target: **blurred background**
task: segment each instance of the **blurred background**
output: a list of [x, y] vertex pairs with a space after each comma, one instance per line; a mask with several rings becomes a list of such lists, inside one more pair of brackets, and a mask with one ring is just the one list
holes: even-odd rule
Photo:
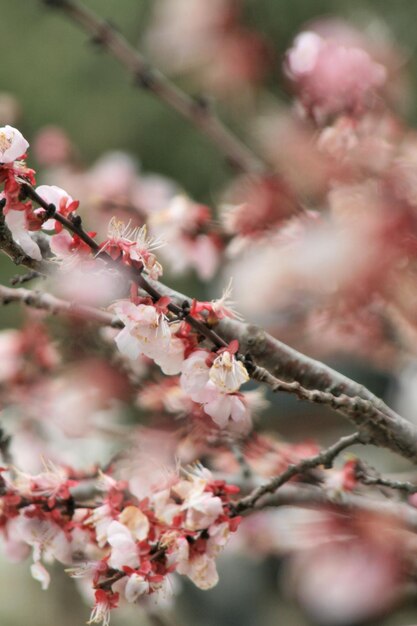
[[[196, 201], [214, 206], [233, 173], [218, 151], [184, 121], [149, 94], [134, 87], [131, 79], [120, 67], [61, 14], [34, 0], [15, 2], [1, 0], [0, 125], [8, 123], [19, 128], [33, 147], [38, 140], [38, 149], [30, 151], [29, 164], [39, 171], [38, 183], [49, 182], [54, 169], [42, 160], [44, 152], [39, 143], [47, 126], [61, 129], [72, 145], [73, 161], [80, 170], [88, 170], [107, 152], [120, 151], [130, 154], [143, 174], [156, 173], [173, 180]], [[414, 0], [247, 0], [243, 4], [242, 22], [250, 29], [265, 35], [268, 60], [261, 88], [243, 97], [225, 95], [221, 90], [213, 95], [192, 72], [172, 72], [174, 80], [189, 93], [212, 98], [221, 117], [246, 140], [253, 141], [253, 120], [266, 109], [270, 100], [288, 107], [291, 99], [282, 69], [284, 54], [297, 34], [310, 21], [325, 17], [341, 18], [369, 32], [376, 28], [401, 46], [401, 67], [408, 75], [397, 107], [411, 126], [417, 123], [417, 41], [415, 33], [417, 5]], [[247, 556], [237, 551], [233, 557], [226, 555], [219, 563], [220, 583], [213, 591], [202, 592], [182, 580], [179, 586], [175, 622], [179, 626], [271, 626], [275, 624], [290, 626], [313, 626], [313, 622], [300, 611], [287, 593], [282, 558]], [[0, 624], [6, 626], [51, 626], [58, 623], [64, 626], [84, 624], [90, 609], [80, 598], [72, 581], [57, 567], [50, 590], [44, 593], [30, 577], [27, 564], [7, 564], [2, 561], [0, 576]], [[154, 24], [156, 3], [152, 0], [86, 0], [86, 4], [119, 28], [133, 44], [157, 60], [157, 43], [148, 35]], [[381, 396], [392, 397], [393, 382], [385, 369], [353, 359], [338, 359], [331, 362]], [[286, 414], [280, 431], [291, 440], [297, 440], [301, 408], [285, 398], [275, 405], [265, 417], [265, 425], [272, 429], [276, 410]], [[304, 428], [303, 436], [319, 436], [325, 441], [347, 431], [325, 412], [309, 408], [309, 417], [314, 416], [314, 424]], [[417, 603], [410, 600], [390, 616], [367, 624], [386, 626], [407, 626], [417, 621]], [[185, 292], [210, 298], [214, 291], [192, 273], [170, 282]], [[146, 625], [147, 619], [140, 608], [130, 607], [111, 618], [115, 626]], [[0, 326], [18, 325], [21, 313], [13, 306], [0, 311]], [[0, 280], [5, 283], [16, 271], [3, 256], [0, 260]], [[96, 225], [85, 212], [84, 218], [89, 228], [96, 229]], [[212, 58], [213, 67], [222, 63], [221, 58]], [[377, 463], [379, 458], [376, 452], [372, 459]]]

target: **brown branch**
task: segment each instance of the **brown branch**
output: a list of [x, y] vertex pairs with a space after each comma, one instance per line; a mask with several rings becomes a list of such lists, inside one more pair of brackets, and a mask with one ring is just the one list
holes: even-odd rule
[[254, 508], [260, 499], [267, 494], [273, 493], [280, 487], [297, 475], [303, 474], [307, 471], [322, 465], [327, 468], [331, 466], [336, 456], [343, 450], [352, 445], [364, 443], [364, 440], [361, 434], [357, 432], [351, 435], [340, 438], [336, 443], [312, 457], [303, 460], [296, 464], [290, 464], [285, 471], [258, 487], [251, 493], [239, 501], [236, 505], [236, 511], [239, 513]]
[[224, 126], [207, 104], [188, 96], [158, 70], [151, 67], [145, 58], [109, 23], [75, 0], [41, 0], [46, 4], [60, 9], [72, 20], [91, 36], [93, 42], [100, 45], [124, 67], [133, 77], [136, 85], [152, 93], [193, 125], [207, 137], [226, 157], [233, 166], [246, 173], [265, 173], [268, 169], [261, 159], [256, 155]]
[[[258, 365], [251, 369], [251, 377], [259, 382], [267, 384], [276, 392], [280, 391], [293, 394], [300, 399], [329, 406], [339, 412], [358, 428], [364, 436], [369, 437], [374, 445], [386, 448], [412, 461], [417, 463], [417, 429], [414, 425], [400, 416], [366, 388], [322, 363], [311, 358], [297, 351], [276, 339], [257, 326], [230, 319], [223, 319], [216, 327], [217, 335], [227, 342], [237, 338], [239, 345], [239, 352], [250, 355]], [[156, 286], [160, 294], [170, 296], [178, 302], [190, 302], [187, 297], [159, 283], [148, 279], [149, 283]], [[280, 378], [270, 372], [281, 372]]]
[[[21, 183], [22, 190], [31, 200], [35, 201], [38, 205], [44, 209], [48, 218], [52, 218], [59, 222], [66, 228], [87, 244], [93, 252], [100, 253], [100, 245], [82, 228], [82, 221], [80, 216], [75, 216], [71, 219], [69, 219], [59, 213], [56, 209], [55, 205], [47, 203], [37, 192], [31, 184], [24, 179], [20, 179], [16, 179]], [[107, 254], [105, 258], [110, 258]]]
[[365, 485], [370, 486], [382, 487], [387, 489], [401, 491], [409, 495], [417, 493], [417, 484], [413, 483], [409, 481], [399, 480], [383, 476], [373, 468], [370, 467], [362, 461], [360, 461], [356, 470], [355, 475], [358, 481]]
[[417, 531], [417, 509], [405, 503], [394, 501], [387, 499], [366, 498], [358, 494], [344, 493], [334, 496], [320, 487], [302, 484], [293, 485], [285, 485], [273, 494], [267, 494], [258, 500], [255, 507], [244, 511], [245, 515], [270, 507], [291, 506], [318, 509], [329, 506], [344, 512], [362, 511], [397, 520], [407, 528], [413, 531]]
[[239, 341], [240, 350], [244, 353], [249, 352], [257, 364], [263, 367], [280, 380], [289, 381], [297, 381], [305, 388], [328, 392], [336, 396], [344, 394], [369, 400], [383, 412], [395, 416], [395, 412], [380, 399], [370, 392], [367, 388], [321, 362], [301, 353], [275, 338], [259, 327], [253, 324], [239, 322], [231, 319], [225, 319], [220, 322], [218, 329], [222, 336], [229, 341], [234, 338]]
[[298, 381], [290, 382], [279, 380], [263, 368], [256, 367], [252, 370], [252, 377], [259, 382], [263, 382], [269, 385], [273, 392], [283, 392], [296, 395], [300, 399], [315, 403], [327, 405], [346, 417], [360, 430], [362, 434], [367, 436], [374, 445], [387, 448], [410, 460], [417, 461], [417, 429], [413, 424], [390, 410], [388, 415], [384, 412], [373, 402], [357, 396], [353, 397], [343, 394], [337, 396], [325, 391], [305, 389]]

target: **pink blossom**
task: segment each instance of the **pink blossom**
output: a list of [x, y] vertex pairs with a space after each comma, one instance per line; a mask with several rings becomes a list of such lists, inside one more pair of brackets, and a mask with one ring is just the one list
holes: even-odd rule
[[169, 264], [171, 272], [182, 273], [189, 269], [195, 269], [201, 280], [207, 280], [213, 276], [218, 267], [222, 247], [214, 231], [210, 230], [211, 226], [211, 212], [207, 206], [195, 202], [190, 198], [184, 195], [177, 195], [171, 199], [167, 206], [150, 214], [149, 219], [150, 231], [167, 244], [161, 250], [161, 255]]
[[123, 510], [119, 517], [119, 522], [129, 529], [134, 539], [138, 541], [141, 541], [147, 538], [150, 527], [149, 521], [146, 515], [137, 507], [130, 505]]
[[182, 366], [180, 382], [182, 388], [191, 399], [196, 402], [200, 402], [205, 396], [205, 390], [206, 386], [209, 381], [209, 375], [210, 369], [206, 362], [209, 355], [207, 351], [197, 350], [190, 355], [184, 362]]
[[130, 228], [130, 224], [125, 225], [124, 223], [112, 217], [109, 225], [108, 236], [106, 240], [102, 245], [102, 250], [107, 252], [113, 259], [121, 258], [125, 264], [140, 263], [152, 279], [157, 280], [162, 274], [162, 267], [157, 261], [155, 256], [151, 251], [157, 249], [162, 245], [160, 241], [149, 239], [147, 235], [147, 228], [145, 225], [139, 228]]
[[167, 350], [167, 351], [155, 358], [155, 362], [159, 365], [164, 374], [169, 375], [173, 375], [178, 374], [181, 370], [184, 359], [184, 344], [182, 340], [172, 335]]
[[99, 588], [95, 593], [95, 605], [91, 614], [90, 619], [87, 623], [88, 624], [102, 623], [102, 626], [109, 626], [111, 609], [117, 607], [118, 604], [119, 594], [109, 591], [105, 591]]
[[54, 205], [58, 211], [62, 208], [65, 208], [69, 205], [73, 203], [72, 197], [63, 189], [57, 186], [53, 185], [41, 185], [36, 188], [37, 193], [46, 203]]
[[204, 406], [204, 410], [220, 428], [225, 428], [229, 426], [233, 426], [238, 430], [245, 431], [249, 430], [251, 426], [251, 415], [248, 404], [245, 401], [245, 395], [240, 393], [236, 394], [228, 394], [219, 392], [215, 386], [209, 384], [206, 389], [206, 394]]
[[183, 567], [182, 570], [198, 588], [205, 590], [212, 588], [217, 584], [219, 579], [214, 559], [206, 554], [196, 554], [189, 562], [187, 568]]
[[164, 359], [164, 354], [169, 348], [171, 340], [171, 335], [169, 326], [163, 314], [158, 312], [154, 306], [141, 304], [137, 306], [129, 301], [119, 301], [112, 306], [113, 311], [125, 325], [125, 328], [117, 335], [115, 340], [120, 352], [129, 358], [135, 360], [140, 354], [144, 354], [149, 357], [155, 359], [159, 358]]
[[21, 354], [22, 339], [20, 331], [14, 330], [5, 330], [0, 332], [0, 383], [3, 383], [13, 378], [19, 371], [22, 365]]
[[49, 125], [42, 128], [38, 133], [35, 139], [33, 147], [36, 159], [41, 165], [49, 167], [62, 164], [70, 160], [73, 155], [73, 147], [69, 138], [65, 131], [58, 126]]
[[323, 115], [335, 114], [345, 111], [362, 107], [372, 92], [384, 84], [386, 77], [386, 69], [380, 64], [375, 62], [364, 49], [350, 45], [345, 45], [333, 39], [324, 39], [314, 32], [306, 31], [297, 36], [292, 47], [287, 54], [287, 72], [291, 79], [295, 81], [302, 101], [308, 108]]

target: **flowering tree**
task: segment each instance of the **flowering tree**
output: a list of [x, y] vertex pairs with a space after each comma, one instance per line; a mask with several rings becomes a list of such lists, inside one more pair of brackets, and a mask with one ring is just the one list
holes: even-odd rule
[[[360, 623], [389, 611], [407, 593], [416, 576], [417, 428], [363, 386], [284, 343], [242, 317], [248, 315], [322, 354], [350, 353], [396, 371], [416, 359], [416, 138], [396, 114], [398, 52], [386, 42], [367, 40], [350, 26], [322, 21], [297, 36], [284, 61], [284, 71], [294, 95], [294, 110], [284, 113], [273, 107], [258, 121], [260, 157], [222, 125], [207, 99], [189, 97], [150, 64], [110, 25], [73, 0], [47, 0], [77, 23], [132, 74], [136, 83], [173, 108], [216, 145], [237, 173], [219, 203], [218, 212], [189, 198], [174, 182], [159, 176], [139, 176], [128, 157], [114, 153], [89, 170], [75, 172], [69, 140], [56, 129], [45, 132], [34, 146], [52, 184], [37, 185], [26, 138], [10, 124], [0, 129], [0, 248], [13, 262], [28, 269], [13, 280], [14, 286], [0, 285], [1, 304], [19, 301], [28, 307], [22, 328], [0, 333], [0, 395], [5, 425], [1, 437], [0, 526], [6, 556], [17, 560], [31, 557], [31, 573], [46, 590], [50, 577], [47, 565], [58, 560], [92, 600], [90, 623], [107, 624], [120, 603], [140, 603], [147, 608], [165, 596], [175, 575], [186, 576], [202, 590], [217, 584], [216, 558], [234, 534], [241, 549], [250, 546], [260, 553], [289, 553], [294, 590], [304, 609], [322, 624]], [[148, 52], [168, 71], [194, 74], [220, 98], [232, 98], [238, 88], [251, 100], [272, 55], [267, 41], [242, 25], [237, 3], [226, 0], [193, 2], [193, 11], [185, 0], [160, 0], [147, 35]], [[335, 411], [355, 429], [325, 447], [301, 434], [293, 444], [265, 431], [260, 414], [275, 394], [288, 394]], [[238, 311], [231, 303], [232, 281], [218, 299], [204, 300], [177, 292], [161, 279], [193, 269], [204, 283], [220, 274], [234, 279]], [[403, 458], [411, 468], [403, 475], [382, 474], [359, 455], [342, 456], [353, 445], [377, 447]], [[101, 459], [91, 445], [70, 442], [98, 440]], [[33, 291], [19, 285], [36, 279]], [[283, 531], [288, 514], [293, 534]], [[71, 194], [55, 184], [67, 180]], [[48, 320], [59, 317], [58, 329]], [[223, 62], [211, 63], [215, 53]]]

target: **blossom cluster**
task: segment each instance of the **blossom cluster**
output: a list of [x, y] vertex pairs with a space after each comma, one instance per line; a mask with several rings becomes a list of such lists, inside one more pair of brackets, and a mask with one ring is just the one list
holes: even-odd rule
[[[124, 324], [124, 328], [115, 338], [117, 346], [123, 355], [134, 361], [143, 355], [153, 360], [167, 376], [181, 373], [181, 386], [193, 401], [203, 405], [205, 412], [220, 427], [224, 429], [230, 422], [240, 430], [245, 431], [250, 429], [251, 421], [249, 403], [239, 388], [249, 380], [249, 374], [237, 354], [238, 346], [236, 342], [213, 353], [199, 349], [197, 338], [189, 322], [179, 319], [175, 320], [169, 310], [170, 298], [162, 297], [155, 301], [148, 296], [142, 297], [132, 292], [130, 300], [118, 300], [112, 304], [111, 309]], [[59, 187], [43, 185], [36, 187], [36, 193], [44, 203], [41, 208], [35, 208], [30, 200], [20, 201], [22, 183], [34, 181], [34, 171], [28, 170], [21, 160], [16, 161], [17, 155], [22, 158], [21, 150], [27, 148], [28, 144], [18, 130], [7, 127], [3, 131], [5, 148], [3, 158], [6, 165], [1, 166], [7, 175], [4, 190], [6, 222], [15, 240], [28, 255], [36, 259], [41, 259], [40, 248], [30, 235], [31, 231], [42, 229], [54, 232], [49, 237], [50, 250], [63, 265], [70, 263], [71, 270], [92, 251], [78, 234], [64, 229], [60, 220], [55, 219], [57, 215], [74, 221], [79, 203]], [[100, 259], [104, 256], [157, 280], [162, 275], [162, 267], [152, 251], [161, 245], [159, 241], [147, 238], [146, 225], [133, 229], [114, 218], [110, 222], [107, 238], [98, 246]], [[212, 302], [193, 302], [189, 314], [193, 319], [214, 324], [226, 316], [234, 317], [235, 313], [227, 306], [227, 296]], [[204, 222], [207, 217], [202, 206], [198, 211]], [[49, 216], [47, 206], [53, 207], [53, 214]]]
[[[133, 494], [129, 491], [127, 482], [102, 474], [95, 478], [70, 469], [49, 464], [41, 474], [31, 475], [12, 469], [3, 468], [1, 476], [0, 525], [5, 551], [10, 559], [20, 560], [32, 554], [31, 574], [47, 589], [51, 577], [44, 565], [57, 561], [66, 566], [69, 575], [81, 579], [95, 591], [95, 603], [90, 622], [108, 624], [111, 609], [117, 606], [119, 599], [132, 603], [149, 594], [165, 593], [169, 586], [167, 577], [175, 572], [187, 576], [200, 588], [207, 589], [217, 583], [216, 557], [226, 543], [230, 534], [237, 529], [240, 519], [235, 515], [231, 499], [240, 489], [214, 479], [209, 471], [199, 466], [167, 475], [164, 482], [152, 485], [148, 492]], [[76, 502], [77, 487], [89, 484], [91, 493], [99, 491], [100, 496], [98, 504]]]
[[[35, 171], [26, 165], [27, 140], [10, 125], [0, 128], [0, 208], [19, 262], [23, 251], [28, 266], [46, 269], [48, 290], [65, 299], [66, 327], [77, 339], [57, 348], [39, 312], [30, 311], [23, 329], [0, 332], [0, 407], [13, 432], [12, 442], [0, 438], [0, 534], [6, 553], [13, 561], [32, 556], [31, 574], [46, 589], [49, 584], [48, 564], [58, 560], [95, 600], [89, 623], [109, 623], [111, 610], [121, 603], [148, 602], [165, 594], [174, 575], [184, 575], [203, 590], [217, 583], [216, 558], [240, 523], [239, 513], [246, 505], [235, 498], [237, 477], [253, 499], [257, 486], [264, 495], [274, 489], [264, 482], [278, 476], [284, 488], [273, 496], [292, 506], [242, 522], [241, 548], [289, 556], [293, 584], [300, 602], [319, 623], [334, 623], [342, 614], [357, 622], [391, 606], [415, 567], [414, 517], [415, 495], [403, 502], [407, 514], [375, 499], [368, 511], [363, 497], [379, 477], [353, 457], [333, 468], [318, 463], [327, 457], [312, 440], [290, 443], [252, 430], [254, 415], [266, 405], [261, 393], [244, 387], [260, 370], [235, 340], [225, 340], [221, 331], [239, 317], [230, 302], [231, 282], [220, 299], [190, 299], [166, 290], [159, 282], [163, 274], [192, 270], [206, 282], [230, 261], [223, 278], [232, 272], [240, 308], [299, 343], [311, 341], [317, 350], [340, 348], [389, 358], [414, 352], [417, 215], [416, 138], [386, 106], [392, 86], [389, 55], [354, 32], [334, 23], [312, 24], [295, 39], [285, 58], [285, 71], [296, 97], [292, 112], [266, 111], [260, 97], [260, 145], [273, 169], [239, 174], [221, 195], [219, 221], [209, 207], [191, 199], [173, 182], [161, 176], [141, 174], [132, 158], [120, 153], [110, 153], [87, 170], [74, 165], [74, 152], [66, 135], [50, 128], [34, 143], [38, 162], [54, 169], [61, 186], [36, 183]], [[158, 0], [148, 40], [149, 48], [173, 70], [202, 69], [203, 82], [223, 94], [258, 81], [266, 67], [267, 50], [263, 39], [241, 25], [237, 2], [196, 0], [192, 9], [185, 0]], [[287, 370], [275, 367], [270, 372], [291, 379], [292, 367], [310, 390], [308, 363], [295, 357]], [[89, 446], [90, 436], [101, 440], [93, 453], [106, 459], [88, 471], [74, 469], [84, 465], [81, 448]], [[94, 328], [68, 311], [69, 301], [103, 321], [107, 328]], [[196, 98], [193, 114], [211, 120], [204, 98]], [[146, 447], [155, 454], [149, 468], [140, 456]], [[97, 223], [97, 232], [85, 230], [83, 219]], [[217, 69], [209, 63], [214, 52], [223, 58]], [[152, 437], [143, 425], [149, 417], [157, 435]], [[44, 471], [37, 470], [41, 457], [52, 459]], [[414, 487], [396, 482], [407, 495]], [[50, 312], [60, 309], [53, 297]], [[202, 458], [214, 474], [198, 463]]]

